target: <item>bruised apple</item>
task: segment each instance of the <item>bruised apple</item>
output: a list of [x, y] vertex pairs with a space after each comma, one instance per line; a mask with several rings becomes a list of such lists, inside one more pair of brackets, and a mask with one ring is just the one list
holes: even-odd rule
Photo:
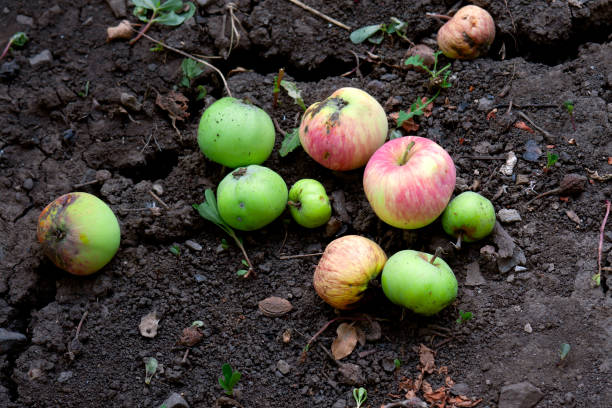
[[337, 309], [353, 309], [361, 299], [371, 280], [377, 277], [388, 259], [381, 247], [373, 241], [364, 237], [355, 235], [348, 235], [337, 239], [328, 244], [315, 270], [313, 282], [317, 294], [327, 303]]
[[38, 220], [37, 237], [42, 246], [44, 253], [60, 268], [75, 275], [89, 275], [99, 270], [111, 260], [117, 251], [120, 243], [120, 228], [116, 217], [108, 205], [94, 195], [83, 192], [74, 192], [63, 195], [52, 202], [40, 213]]

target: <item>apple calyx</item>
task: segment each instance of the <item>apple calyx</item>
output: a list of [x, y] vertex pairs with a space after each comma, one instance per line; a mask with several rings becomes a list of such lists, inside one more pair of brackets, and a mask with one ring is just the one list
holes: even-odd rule
[[245, 167], [241, 167], [232, 173], [233, 178], [235, 179], [239, 179], [246, 174], [247, 170], [247, 168]]
[[301, 202], [297, 201], [298, 202], [289, 200], [287, 203], [287, 204], [296, 208], [299, 209], [301, 208]]
[[415, 141], [411, 141], [404, 152], [399, 164], [401, 166], [407, 163], [410, 157], [409, 156], [410, 151], [413, 147], [415, 145]]

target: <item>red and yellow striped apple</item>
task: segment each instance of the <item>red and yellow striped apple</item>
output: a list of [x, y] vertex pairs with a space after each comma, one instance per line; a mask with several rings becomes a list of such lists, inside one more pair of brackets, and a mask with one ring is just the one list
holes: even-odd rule
[[45, 207], [39, 216], [38, 220], [37, 237], [42, 246], [44, 252], [53, 262], [58, 267], [74, 275], [89, 275], [99, 270], [111, 260], [117, 251], [120, 243], [120, 228], [116, 217], [108, 205], [94, 195], [83, 192], [72, 192], [58, 198]]
[[302, 118], [299, 130], [299, 138], [304, 149], [315, 161], [329, 169], [342, 171], [355, 169], [364, 166], [373, 153], [383, 144], [387, 136], [388, 128], [387, 118], [383, 108], [372, 96], [360, 89], [349, 87], [345, 87], [337, 90], [324, 100], [313, 104], [305, 112]]
[[346, 310], [356, 307], [364, 295], [370, 281], [379, 275], [385, 264], [387, 257], [385, 253], [379, 245], [370, 239], [356, 235], [348, 235], [337, 239], [328, 244], [315, 270], [313, 281], [314, 287], [318, 295], [327, 303], [335, 308]]
[[364, 172], [363, 183], [366, 196], [376, 215], [385, 222], [395, 227], [406, 229], [416, 229], [430, 224], [443, 212], [451, 197], [456, 183], [456, 171], [452, 158], [443, 148], [430, 139], [414, 136], [408, 136], [391, 140], [378, 149], [369, 160]]

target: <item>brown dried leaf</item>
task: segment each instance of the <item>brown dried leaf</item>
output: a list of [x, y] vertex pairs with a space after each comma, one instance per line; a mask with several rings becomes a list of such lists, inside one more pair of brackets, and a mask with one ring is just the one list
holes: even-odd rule
[[518, 129], [526, 131], [530, 133], [534, 133], [534, 130], [529, 127], [525, 122], [521, 121], [517, 121], [514, 125], [514, 127], [518, 128]]
[[452, 408], [452, 406], [457, 407], [474, 407], [479, 404], [482, 400], [482, 399], [473, 400], [471, 399], [466, 396], [461, 395], [454, 397], [450, 398], [447, 402], [448, 402]]
[[337, 336], [334, 340], [331, 347], [331, 351], [335, 359], [339, 360], [351, 354], [354, 349], [356, 345], [358, 340], [358, 336], [356, 328], [352, 325], [347, 323], [343, 323], [338, 326], [337, 331]]
[[167, 111], [174, 124], [177, 119], [182, 121], [191, 115], [187, 112], [189, 99], [182, 94], [182, 93], [172, 90], [166, 95], [162, 95], [158, 93], [156, 99], [156, 105], [160, 107], [163, 110]]
[[404, 377], [398, 384], [399, 390], [403, 392], [407, 392], [412, 391], [412, 392], [416, 391], [414, 387], [415, 384], [413, 379]]
[[430, 403], [442, 404], [442, 406], [444, 406], [443, 402], [444, 403], [448, 397], [446, 388], [442, 386], [434, 391], [425, 392], [424, 390], [423, 397]]
[[193, 346], [199, 342], [200, 342], [203, 337], [203, 334], [199, 327], [193, 326], [189, 326], [191, 327], [184, 328], [181, 336], [178, 342], [179, 344], [184, 346], [189, 347]]
[[364, 331], [359, 327], [355, 327], [355, 328], [357, 332], [358, 342], [362, 347], [365, 346], [366, 342], [366, 335]]
[[434, 351], [422, 344], [420, 344], [418, 353], [419, 353], [420, 366], [419, 368], [420, 370], [429, 374], [433, 373], [435, 369], [435, 355]]
[[148, 338], [152, 338], [156, 337], [159, 320], [155, 311], [153, 311], [142, 317], [139, 326], [139, 330], [141, 335]]
[[285, 344], [290, 342], [291, 340], [292, 329], [286, 329], [282, 334], [282, 340]]
[[258, 306], [260, 311], [265, 315], [269, 317], [279, 317], [284, 315], [291, 311], [293, 308], [292, 304], [288, 300], [278, 297], [269, 297], [259, 302]]

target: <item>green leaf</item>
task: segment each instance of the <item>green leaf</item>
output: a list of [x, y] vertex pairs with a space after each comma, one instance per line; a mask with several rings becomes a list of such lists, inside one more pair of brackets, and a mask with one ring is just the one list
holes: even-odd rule
[[177, 26], [183, 23], [187, 19], [193, 16], [195, 12], [195, 7], [192, 3], [188, 3], [189, 5], [189, 10], [182, 14], [178, 15], [173, 11], [163, 14], [158, 17], [154, 19], [154, 22], [170, 26]]
[[290, 133], [286, 133], [279, 150], [280, 157], [284, 157], [291, 152], [301, 145], [299, 137], [299, 128], [294, 128]]
[[241, 261], [244, 266], [249, 267], [249, 265], [245, 259], [241, 259], [243, 260]]
[[231, 376], [231, 378], [229, 384], [232, 389], [236, 384], [237, 384], [241, 377], [241, 373], [237, 371], [234, 371]]
[[204, 86], [202, 85], [198, 85], [196, 88], [196, 89], [198, 93], [196, 97], [196, 100], [201, 100], [205, 98], [207, 94], [207, 92]]
[[153, 357], [149, 357], [145, 363], [145, 382], [147, 385], [150, 384], [151, 380], [154, 375], [156, 371], [158, 366], [158, 361]]
[[156, 9], [159, 5], [159, 1], [145, 0], [132, 0], [133, 5], [137, 8], [139, 7], [147, 9], [152, 10]]
[[181, 63], [181, 69], [183, 73], [184, 77], [188, 78], [189, 80], [193, 80], [200, 76], [204, 71], [204, 65], [190, 58], [185, 58]]
[[19, 46], [23, 46], [28, 40], [28, 39], [27, 35], [23, 32], [17, 32], [11, 37], [10, 41], [12, 45]]
[[292, 82], [284, 80], [281, 80], [280, 85], [286, 90], [288, 94], [294, 101], [298, 105], [305, 111], [306, 107], [302, 98], [300, 89], [298, 89], [296, 84]]
[[397, 127], [398, 128], [402, 126], [403, 122], [410, 119], [414, 116], [415, 116], [415, 110], [413, 110], [411, 105], [411, 111], [407, 112], [401, 110], [398, 112]]
[[230, 364], [226, 363], [222, 365], [222, 373], [226, 384], [229, 384], [229, 382], [231, 379], [233, 370]]
[[383, 25], [381, 23], [376, 25], [371, 25], [362, 27], [354, 31], [350, 35], [350, 39], [354, 44], [358, 44], [364, 41], [369, 38], [377, 32], [380, 31]]
[[175, 11], [180, 11], [183, 7], [183, 2], [180, 0], [167, 0], [157, 8], [160, 12]]
[[567, 357], [570, 351], [571, 347], [568, 343], [563, 343], [560, 348], [559, 355], [560, 359], [563, 360]]
[[404, 61], [404, 65], [411, 65], [419, 67], [423, 67], [424, 65], [424, 59], [419, 55], [412, 55]]
[[181, 80], [179, 84], [182, 87], [189, 88], [190, 86], [190, 81], [185, 75]]
[[243, 276], [247, 274], [249, 270], [241, 269], [236, 272], [236, 274], [239, 276]]
[[379, 33], [381, 34], [368, 38], [369, 43], [377, 44], [377, 45], [381, 44], [384, 38], [384, 37], [383, 33]]

